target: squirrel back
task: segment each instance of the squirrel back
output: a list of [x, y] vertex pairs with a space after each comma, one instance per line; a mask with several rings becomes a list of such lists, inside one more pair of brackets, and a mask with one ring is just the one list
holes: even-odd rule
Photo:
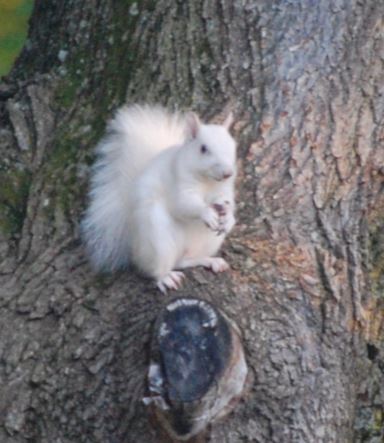
[[93, 168], [89, 195], [90, 201], [81, 226], [83, 236], [93, 267], [98, 270], [115, 270], [127, 264], [129, 260], [129, 239], [127, 235], [126, 214], [129, 210], [127, 194], [133, 181], [151, 160], [161, 152], [169, 147], [182, 144], [185, 139], [185, 122], [181, 115], [176, 113], [171, 114], [159, 106], [125, 106], [118, 110], [114, 118], [108, 123], [106, 135], [97, 146], [97, 152], [98, 158]]

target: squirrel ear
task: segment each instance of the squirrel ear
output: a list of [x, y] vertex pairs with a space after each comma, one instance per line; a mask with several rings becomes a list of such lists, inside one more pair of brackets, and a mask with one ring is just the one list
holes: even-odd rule
[[200, 125], [201, 124], [199, 118], [196, 113], [191, 112], [186, 115], [186, 127], [188, 136], [192, 138], [196, 138]]
[[233, 112], [230, 112], [224, 121], [222, 125], [228, 130], [230, 129], [234, 121], [234, 119]]

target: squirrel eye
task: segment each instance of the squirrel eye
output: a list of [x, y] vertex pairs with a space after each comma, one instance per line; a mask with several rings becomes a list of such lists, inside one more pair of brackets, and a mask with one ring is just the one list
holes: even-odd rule
[[207, 149], [206, 145], [201, 145], [200, 150], [202, 154], [207, 153], [208, 149]]

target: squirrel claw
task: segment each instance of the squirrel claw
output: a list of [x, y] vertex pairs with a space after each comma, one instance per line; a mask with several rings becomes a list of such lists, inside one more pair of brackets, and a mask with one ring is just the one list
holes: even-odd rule
[[157, 282], [157, 286], [160, 291], [164, 294], [166, 294], [168, 289], [172, 290], [176, 290], [180, 288], [182, 284], [182, 280], [183, 280], [185, 276], [183, 272], [177, 271], [170, 271], [166, 276], [161, 279], [160, 278]]

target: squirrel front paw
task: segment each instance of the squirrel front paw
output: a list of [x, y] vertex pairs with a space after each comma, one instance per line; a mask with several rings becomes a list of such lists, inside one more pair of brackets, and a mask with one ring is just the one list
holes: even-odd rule
[[217, 232], [221, 232], [222, 228], [220, 224], [220, 218], [219, 214], [214, 207], [208, 206], [210, 207], [206, 207], [202, 214], [202, 219], [206, 226], [213, 231]]
[[222, 226], [225, 233], [229, 233], [232, 229], [235, 224], [236, 221], [232, 212], [230, 212], [224, 217], [223, 217], [220, 219], [221, 225]]
[[233, 213], [230, 202], [226, 200], [222, 202], [215, 202], [212, 206], [218, 214], [219, 218], [220, 231], [226, 233], [230, 232], [233, 227], [235, 223], [235, 219]]

